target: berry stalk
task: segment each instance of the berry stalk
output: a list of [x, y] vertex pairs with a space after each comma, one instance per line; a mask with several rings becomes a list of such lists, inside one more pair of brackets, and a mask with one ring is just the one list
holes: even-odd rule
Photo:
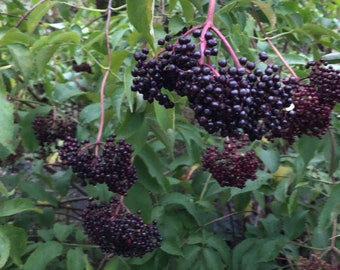
[[[104, 74], [101, 84], [100, 91], [100, 106], [101, 108], [100, 123], [97, 135], [96, 141], [98, 144], [101, 140], [103, 130], [104, 126], [105, 116], [105, 108], [104, 104], [105, 100], [105, 88], [108, 77], [110, 72], [111, 62], [111, 50], [109, 38], [109, 30], [111, 14], [111, 10], [112, 0], [108, 0], [108, 6], [107, 10], [108, 10], [106, 23], [105, 28], [105, 36], [107, 52], [107, 67]], [[96, 147], [96, 154], [98, 154], [98, 150]]]

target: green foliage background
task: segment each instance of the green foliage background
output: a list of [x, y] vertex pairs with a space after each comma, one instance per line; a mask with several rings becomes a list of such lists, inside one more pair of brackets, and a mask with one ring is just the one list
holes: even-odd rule
[[[250, 146], [264, 164], [258, 172], [258, 178], [243, 189], [229, 187], [221, 188], [201, 166], [200, 155], [208, 145], [223, 145], [223, 139], [208, 134], [195, 124], [185, 99], [171, 94], [177, 107], [167, 110], [157, 104], [146, 104], [138, 94], [130, 91], [132, 79], [133, 53], [145, 45], [157, 53], [157, 39], [164, 36], [164, 19], [169, 18], [168, 26], [170, 33], [175, 34], [184, 27], [198, 24], [204, 21], [208, 6], [208, 0], [129, 0], [125, 3], [115, 3], [109, 26], [109, 41], [111, 45], [111, 66], [107, 67], [108, 62], [105, 37], [106, 9], [96, 9], [95, 1], [32, 1], [5, 0], [0, 3], [0, 166], [0, 268], [29, 270], [54, 269], [86, 270], [91, 269], [174, 269], [178, 270], [221, 269], [296, 269], [301, 256], [306, 257], [316, 254], [336, 266], [339, 261], [339, 227], [337, 221], [340, 213], [339, 152], [340, 133], [339, 104], [334, 108], [331, 130], [320, 139], [303, 136], [292, 145], [280, 140], [269, 142], [265, 140], [255, 142]], [[119, 138], [125, 138], [135, 148], [134, 161], [139, 179], [125, 198], [125, 204], [132, 210], [142, 210], [142, 217], [147, 222], [157, 219], [163, 239], [161, 248], [138, 259], [104, 256], [97, 247], [90, 244], [83, 232], [79, 217], [86, 198], [81, 192], [107, 201], [112, 195], [104, 185], [80, 187], [79, 182], [70, 169], [61, 167], [55, 150], [46, 158], [41, 158], [38, 142], [32, 128], [32, 121], [36, 115], [46, 115], [55, 107], [60, 115], [69, 114], [78, 122], [77, 138], [94, 140], [97, 134], [100, 116], [100, 86], [104, 72], [109, 68], [110, 72], [105, 89], [105, 119], [104, 138], [115, 132]], [[307, 61], [325, 57], [338, 69], [340, 46], [339, 0], [331, 1], [258, 1], [253, 1], [268, 35], [299, 76], [306, 76], [304, 66]], [[215, 23], [239, 54], [255, 61], [258, 51], [266, 50], [272, 62], [282, 65], [262, 35], [252, 14], [250, 0], [234, 1], [220, 0], [215, 15]], [[92, 69], [92, 74], [75, 72], [72, 68], [72, 59], [79, 63], [88, 62]]]

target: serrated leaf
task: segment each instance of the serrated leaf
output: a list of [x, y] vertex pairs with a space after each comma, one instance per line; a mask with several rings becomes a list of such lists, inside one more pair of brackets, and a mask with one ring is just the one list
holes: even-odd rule
[[72, 31], [58, 30], [59, 31], [54, 31], [54, 32], [47, 36], [40, 37], [33, 45], [32, 47], [32, 51], [37, 52], [43, 48], [48, 46], [52, 46], [57, 45], [60, 47], [60, 44], [64, 44], [62, 43], [68, 44], [72, 43], [79, 44], [80, 42], [80, 34], [76, 32]]
[[20, 189], [24, 192], [30, 196], [27, 197], [41, 201], [48, 201], [51, 205], [56, 206], [57, 206], [58, 202], [54, 195], [53, 194], [46, 191], [42, 185], [34, 182], [21, 182], [20, 185]]
[[280, 154], [278, 150], [276, 149], [270, 149], [266, 150], [262, 148], [259, 148], [256, 152], [258, 156], [264, 164], [269, 170], [270, 172], [274, 172], [278, 169], [280, 160]]
[[164, 195], [162, 198], [162, 205], [166, 206], [169, 205], [175, 204], [183, 206], [187, 211], [196, 221], [198, 225], [202, 225], [202, 213], [199, 208], [195, 203], [192, 198], [188, 195], [183, 194], [175, 192]]
[[74, 230], [75, 226], [74, 224], [64, 224], [59, 222], [54, 224], [53, 229], [54, 234], [58, 241], [59, 240], [61, 242], [65, 241], [68, 237]]
[[190, 1], [188, 0], [180, 0], [181, 5], [182, 7], [183, 13], [184, 19], [185, 17], [186, 22], [190, 22], [194, 17], [194, 13], [195, 13], [194, 9]]
[[67, 255], [67, 259], [66, 263], [67, 267], [67, 270], [81, 270], [85, 269], [85, 255], [81, 249], [79, 248], [74, 248], [76, 249], [72, 249], [68, 250]]
[[15, 28], [10, 28], [0, 39], [0, 46], [5, 46], [10, 44], [14, 44], [19, 43], [28, 46], [32, 45], [34, 42], [34, 40], [31, 35], [21, 32], [19, 29]]
[[63, 103], [73, 97], [85, 94], [85, 92], [78, 90], [77, 86], [74, 83], [70, 82], [71, 83], [60, 84], [56, 84], [56, 87], [54, 93], [54, 98], [61, 103]]
[[221, 258], [218, 253], [214, 250], [210, 248], [204, 248], [203, 251], [204, 262], [205, 262], [207, 268], [205, 269], [214, 270], [218, 270], [223, 269], [223, 265], [221, 261]]
[[16, 198], [14, 199], [8, 200], [0, 203], [0, 217], [2, 217], [14, 215], [20, 213], [24, 211], [34, 211], [39, 213], [43, 212], [39, 208], [35, 207], [30, 199], [22, 198]]
[[38, 74], [42, 74], [40, 73], [43, 72], [48, 62], [49, 62], [53, 55], [56, 51], [58, 49], [59, 45], [53, 44], [55, 45], [52, 45], [40, 48], [40, 49], [35, 52], [34, 53], [34, 62], [37, 68]]
[[0, 143], [2, 146], [8, 150], [8, 152], [13, 153], [14, 149], [14, 144], [13, 140], [14, 136], [14, 119], [13, 115], [14, 111], [13, 105], [9, 102], [7, 101], [6, 96], [7, 95], [1, 94], [0, 95], [0, 106], [1, 110], [0, 115], [0, 131], [1, 129]]
[[27, 18], [27, 23], [26, 21], [27, 28], [27, 32], [32, 34], [40, 22], [43, 17], [57, 2], [51, 1], [47, 1], [39, 5], [35, 8], [33, 10], [29, 15]]
[[153, 41], [154, 31], [152, 21], [153, 23], [154, 7], [154, 0], [127, 0], [127, 6], [128, 16], [131, 24], [136, 28], [138, 32], [140, 32], [153, 49]]
[[271, 28], [275, 28], [275, 26], [277, 21], [276, 14], [272, 8], [271, 5], [271, 3], [269, 3], [262, 1], [253, 1], [254, 4], [258, 6], [267, 18], [270, 24]]
[[297, 142], [297, 146], [299, 154], [302, 158], [305, 163], [306, 166], [309, 162], [314, 156], [314, 154], [320, 143], [320, 139], [319, 139], [316, 137], [311, 137], [306, 135], [302, 135]]
[[13, 58], [15, 65], [15, 67], [19, 69], [23, 75], [26, 81], [30, 78], [34, 71], [34, 64], [32, 56], [30, 51], [28, 48], [21, 44], [12, 44], [7, 46]]
[[4, 227], [0, 226], [0, 268], [2, 268], [6, 263], [9, 257], [10, 253], [10, 241], [6, 234], [6, 231], [2, 228]]
[[62, 254], [63, 249], [62, 245], [54, 241], [50, 241], [48, 242], [39, 244], [39, 245], [36, 250], [34, 250], [32, 254], [29, 256], [23, 269], [26, 270], [44, 270], [48, 268], [46, 268], [47, 264], [57, 257]]

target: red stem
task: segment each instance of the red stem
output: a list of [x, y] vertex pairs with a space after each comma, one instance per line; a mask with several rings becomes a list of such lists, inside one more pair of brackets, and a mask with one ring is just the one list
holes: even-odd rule
[[[100, 123], [97, 135], [96, 142], [97, 143], [99, 143], [101, 139], [104, 126], [105, 116], [105, 88], [108, 76], [109, 76], [111, 64], [111, 50], [109, 38], [109, 32], [111, 13], [112, 0], [108, 0], [108, 6], [107, 10], [108, 10], [106, 23], [105, 28], [105, 34], [107, 53], [107, 68], [105, 72], [101, 83], [100, 92], [100, 106], [101, 108]], [[96, 151], [96, 155], [98, 151], [98, 149], [97, 148]]]

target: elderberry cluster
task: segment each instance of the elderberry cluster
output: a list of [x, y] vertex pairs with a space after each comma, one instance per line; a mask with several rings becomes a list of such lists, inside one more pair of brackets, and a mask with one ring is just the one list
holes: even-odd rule
[[[133, 149], [130, 144], [123, 139], [116, 141], [116, 135], [109, 136], [104, 143], [90, 145], [88, 140], [79, 143], [77, 139], [68, 136], [59, 150], [59, 154], [60, 158], [65, 165], [71, 166], [73, 171], [83, 180], [87, 179], [89, 183], [94, 185], [98, 183], [106, 183], [110, 191], [123, 195], [126, 195], [127, 191], [137, 180], [136, 170], [132, 162], [132, 155]], [[100, 147], [101, 149], [101, 153], [96, 153], [95, 146]]]
[[39, 115], [34, 118], [32, 125], [35, 135], [41, 146], [44, 146], [48, 144], [55, 143], [58, 139], [62, 140], [69, 136], [74, 136], [77, 126], [76, 122], [70, 119], [63, 120], [60, 116], [54, 116], [51, 114], [46, 115]]
[[243, 135], [237, 140], [234, 138], [231, 139], [227, 138], [224, 145], [224, 151], [222, 152], [215, 146], [207, 148], [202, 157], [202, 166], [207, 169], [222, 187], [227, 186], [231, 186], [240, 188], [244, 187], [247, 180], [254, 180], [257, 178], [256, 173], [258, 166], [258, 162], [254, 151], [250, 151], [242, 152], [242, 147], [243, 149], [248, 140], [247, 136]]
[[151, 224], [145, 224], [141, 217], [129, 211], [119, 200], [112, 198], [109, 205], [102, 202], [99, 204], [91, 203], [83, 210], [83, 226], [92, 243], [99, 245], [103, 252], [113, 255], [121, 255], [125, 257], [141, 257], [159, 247], [162, 240], [158, 230], [156, 220]]
[[340, 70], [334, 70], [332, 66], [327, 66], [327, 63], [311, 61], [307, 63], [306, 68], [311, 68], [310, 74], [305, 78], [298, 81], [291, 80], [289, 81], [285, 81], [286, 87], [291, 88], [293, 92], [293, 97], [294, 111], [290, 113], [291, 117], [286, 119], [286, 124], [280, 129], [272, 130], [272, 135], [275, 137], [281, 137], [292, 143], [298, 137], [304, 134], [311, 136], [320, 137], [325, 134], [329, 127], [331, 119], [331, 113], [334, 106], [337, 102], [340, 102]]
[[[218, 40], [211, 31], [205, 32], [202, 43], [202, 32], [199, 28], [187, 32], [172, 43], [169, 35], [163, 40], [159, 40], [159, 44], [165, 47], [156, 56], [148, 60], [148, 51], [145, 47], [141, 52], [135, 52], [136, 67], [132, 72], [134, 79], [131, 89], [142, 94], [144, 99], [150, 102], [156, 100], [167, 108], [174, 107], [173, 103], [166, 94], [162, 92], [164, 88], [175, 92], [181, 96], [186, 96], [199, 124], [210, 133], [219, 133], [223, 136], [239, 137], [242, 133], [248, 134], [250, 140], [259, 139], [269, 131], [276, 128], [280, 129], [285, 124], [287, 115], [295, 113], [283, 110], [292, 104], [292, 89], [283, 85], [279, 74], [279, 65], [268, 65], [264, 70], [257, 68], [255, 63], [248, 60], [244, 57], [239, 58], [239, 66], [228, 65], [226, 59], [219, 59], [217, 70], [212, 64], [203, 62], [202, 59], [210, 59], [218, 54], [217, 46]], [[259, 60], [263, 62], [269, 57], [263, 51], [259, 56]]]

